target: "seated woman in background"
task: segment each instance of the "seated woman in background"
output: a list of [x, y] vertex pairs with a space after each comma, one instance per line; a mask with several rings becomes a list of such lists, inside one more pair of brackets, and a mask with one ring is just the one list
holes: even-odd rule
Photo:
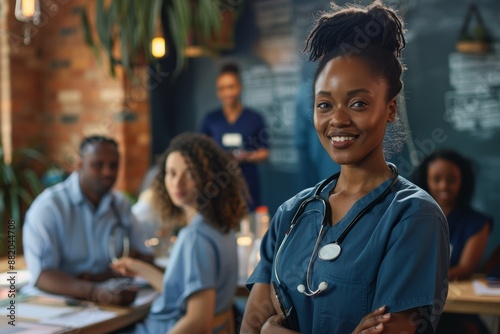
[[159, 164], [159, 172], [154, 183], [155, 197], [160, 198], [166, 203], [166, 213], [169, 224], [182, 223], [186, 225], [180, 232], [172, 249], [167, 269], [164, 274], [153, 266], [141, 261], [130, 258], [122, 258], [113, 264], [114, 269], [125, 275], [132, 276], [139, 275], [147, 279], [151, 286], [161, 293], [152, 304], [149, 315], [142, 323], [136, 324], [133, 333], [205, 333], [212, 330], [214, 316], [231, 308], [237, 285], [237, 247], [233, 231], [247, 212], [246, 203], [242, 189], [246, 189], [237, 162], [232, 160], [209, 138], [203, 135], [185, 134], [174, 138]]
[[[451, 255], [450, 260], [450, 267], [448, 276], [450, 281], [469, 278], [477, 268], [483, 255], [491, 228], [492, 219], [473, 209], [470, 204], [473, 194], [475, 181], [472, 162], [457, 152], [449, 149], [442, 149], [435, 152], [426, 157], [414, 172], [413, 179], [415, 183], [425, 190], [429, 192], [440, 206], [447, 218], [449, 226]], [[488, 333], [477, 315], [458, 315], [446, 313], [442, 316], [437, 332], [450, 333]]]
[[492, 223], [490, 218], [473, 209], [470, 204], [473, 194], [475, 183], [472, 162], [455, 151], [447, 149], [437, 151], [426, 157], [414, 173], [413, 178], [414, 182], [429, 193], [440, 206], [447, 218], [449, 226], [451, 250], [450, 267], [448, 276], [450, 281], [458, 279], [466, 279], [476, 270], [484, 252]]

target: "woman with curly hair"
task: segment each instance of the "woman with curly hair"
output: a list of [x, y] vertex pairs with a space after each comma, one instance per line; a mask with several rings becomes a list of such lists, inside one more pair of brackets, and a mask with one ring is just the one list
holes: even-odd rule
[[204, 333], [211, 330], [214, 316], [232, 307], [233, 298], [237, 285], [237, 247], [233, 231], [247, 211], [243, 181], [237, 162], [233, 160], [206, 135], [184, 134], [174, 138], [159, 163], [159, 170], [154, 186], [155, 198], [164, 203], [162, 215], [166, 222], [173, 225], [185, 225], [180, 231], [171, 253], [167, 269], [164, 274], [154, 267], [144, 262], [129, 258], [122, 258], [113, 264], [113, 268], [124, 275], [132, 276], [139, 275], [147, 279], [151, 286], [161, 293], [153, 303], [148, 318], [134, 327], [134, 333]]

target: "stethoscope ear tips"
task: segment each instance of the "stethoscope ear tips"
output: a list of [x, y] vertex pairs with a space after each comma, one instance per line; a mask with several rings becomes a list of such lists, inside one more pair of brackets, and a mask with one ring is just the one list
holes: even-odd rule
[[305, 292], [305, 285], [303, 284], [298, 285], [297, 288], [298, 292], [303, 294], [307, 296], [312, 296], [316, 295], [320, 293], [328, 288], [328, 283], [323, 281], [323, 282], [320, 283], [317, 290], [315, 291], [313, 291], [309, 290], [309, 292]]

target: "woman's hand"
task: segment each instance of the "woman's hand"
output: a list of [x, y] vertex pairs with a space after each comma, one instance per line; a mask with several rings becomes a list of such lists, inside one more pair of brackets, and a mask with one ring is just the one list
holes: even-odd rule
[[111, 268], [121, 274], [121, 275], [131, 277], [140, 276], [146, 279], [148, 282], [156, 291], [161, 292], [163, 291], [163, 273], [157, 268], [150, 264], [141, 260], [136, 259], [128, 257], [123, 257], [110, 264]]
[[115, 261], [110, 265], [113, 270], [119, 273], [124, 276], [134, 277], [138, 275], [137, 274], [141, 272], [142, 261], [138, 260], [128, 257], [123, 257]]
[[384, 329], [384, 324], [390, 321], [391, 315], [390, 313], [383, 313], [387, 307], [383, 306], [363, 317], [360, 322], [356, 328], [351, 334], [362, 334], [377, 333], [381, 333]]

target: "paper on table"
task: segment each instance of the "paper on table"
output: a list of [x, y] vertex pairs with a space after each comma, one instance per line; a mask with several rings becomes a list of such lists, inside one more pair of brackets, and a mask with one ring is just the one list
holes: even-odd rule
[[41, 320], [42, 319], [60, 316], [64, 314], [75, 312], [75, 310], [80, 310], [81, 308], [70, 307], [66, 306], [53, 306], [37, 304], [25, 303], [18, 303], [17, 306], [17, 317], [25, 319]]
[[40, 323], [43, 324], [55, 325], [67, 327], [79, 328], [83, 327], [110, 319], [116, 317], [116, 312], [105, 311], [95, 308], [88, 308], [81, 311], [71, 313], [63, 314], [57, 317], [49, 318], [41, 320]]
[[64, 327], [57, 327], [45, 325], [41, 325], [36, 323], [31, 323], [16, 321], [15, 326], [12, 326], [5, 323], [5, 326], [0, 325], [0, 333], [5, 334], [31, 334], [35, 333], [40, 334], [49, 334], [64, 333]]
[[19, 270], [15, 272], [14, 273], [10, 272], [8, 272], [0, 273], [0, 286], [10, 287], [11, 283], [11, 282], [7, 280], [13, 277], [14, 277], [14, 281], [15, 283], [16, 289], [18, 289], [28, 284], [31, 277], [31, 273], [27, 270]]
[[146, 304], [154, 300], [155, 298], [159, 293], [153, 289], [149, 288], [144, 288], [139, 290], [137, 295], [136, 298], [131, 306], [134, 307], [138, 307]]
[[498, 296], [500, 296], [500, 287], [490, 287], [483, 282], [479, 280], [474, 280], [473, 283], [473, 287], [476, 295]]

